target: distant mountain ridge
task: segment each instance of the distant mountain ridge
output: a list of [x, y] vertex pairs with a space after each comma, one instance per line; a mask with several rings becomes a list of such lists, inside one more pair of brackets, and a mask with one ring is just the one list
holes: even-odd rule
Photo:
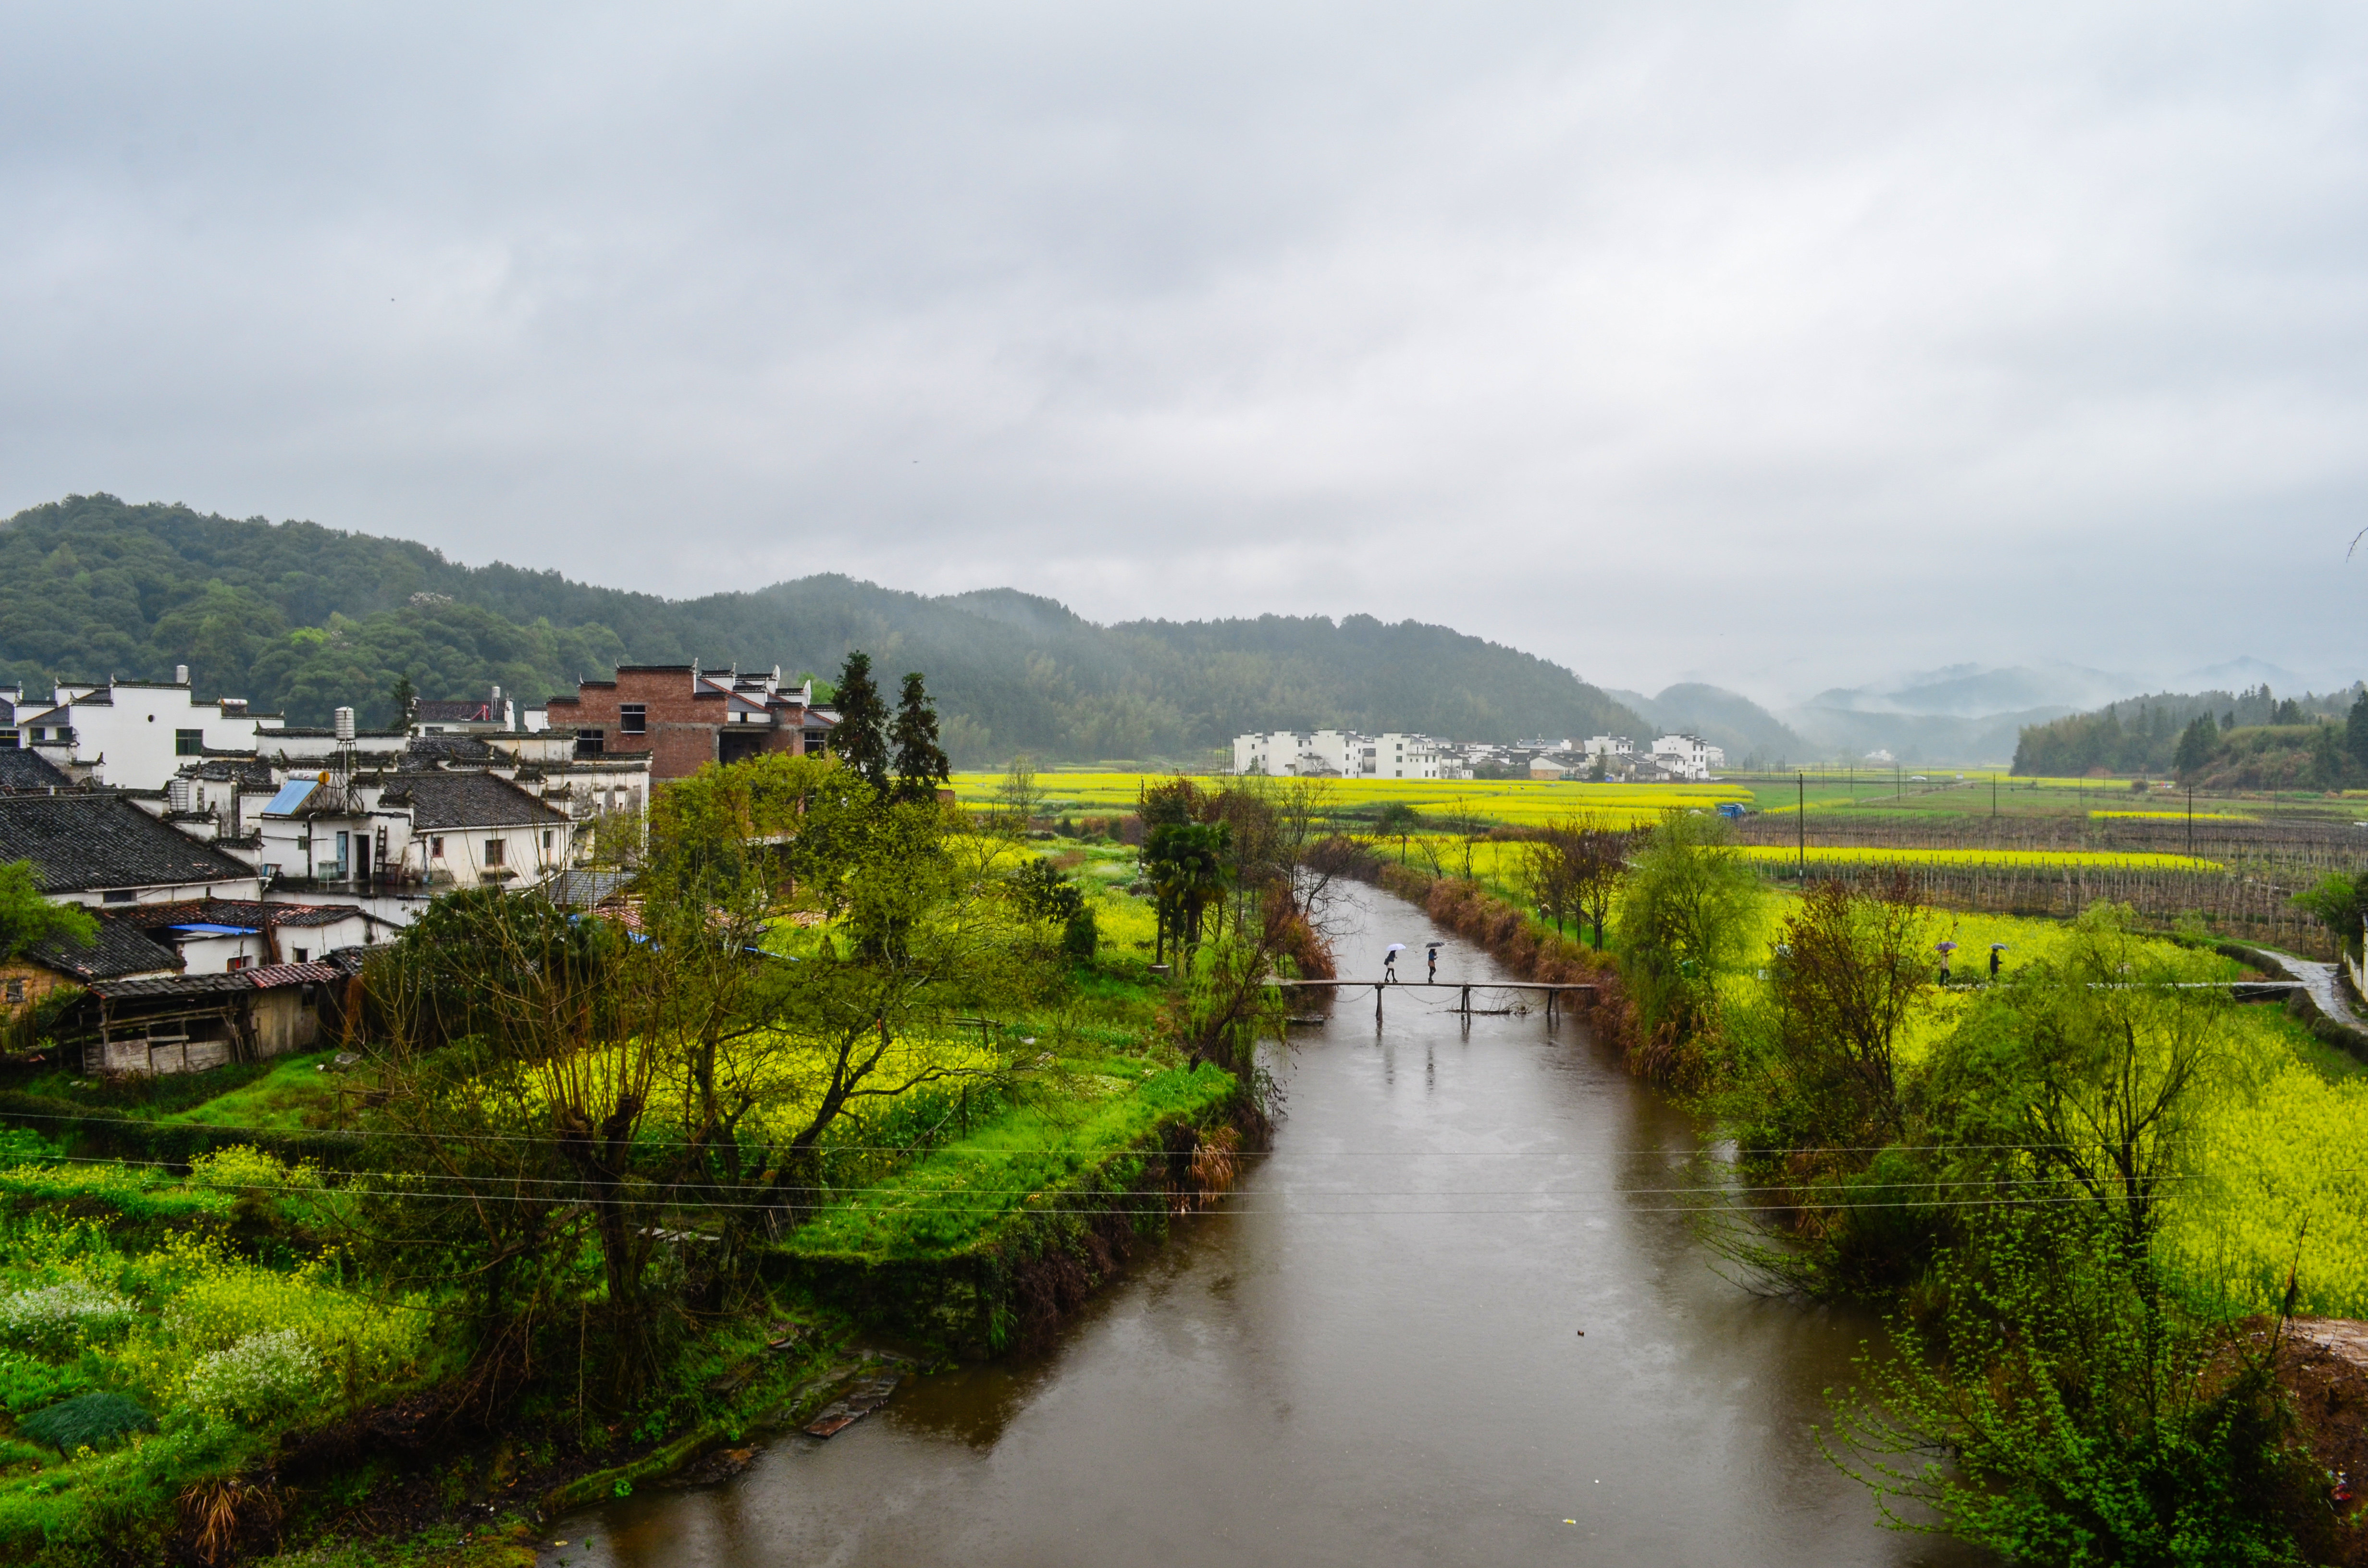
[[1559, 665], [1447, 628], [1357, 616], [1094, 624], [1053, 599], [1002, 587], [932, 598], [825, 573], [747, 592], [675, 601], [508, 565], [461, 566], [425, 545], [293, 522], [223, 518], [179, 506], [133, 505], [101, 494], [28, 508], [0, 525], [0, 676], [44, 690], [57, 676], [164, 678], [186, 662], [200, 692], [237, 694], [302, 722], [324, 723], [336, 705], [355, 705], [367, 723], [389, 720], [396, 680], [408, 677], [421, 697], [478, 696], [492, 683], [531, 703], [627, 663], [782, 664], [785, 675], [834, 672], [849, 648], [862, 647], [889, 676], [921, 669], [939, 704], [948, 750], [964, 764], [999, 762], [1016, 751], [1076, 760], [1202, 759], [1243, 730], [1335, 727], [1420, 731], [1476, 742], [1643, 729], [1642, 719]]
[[1669, 686], [1656, 697], [1619, 690], [1608, 693], [1643, 715], [1657, 732], [1691, 733], [1724, 748], [1731, 767], [1774, 767], [1810, 760], [1816, 749], [1781, 719], [1746, 696], [1704, 683], [1690, 682]]

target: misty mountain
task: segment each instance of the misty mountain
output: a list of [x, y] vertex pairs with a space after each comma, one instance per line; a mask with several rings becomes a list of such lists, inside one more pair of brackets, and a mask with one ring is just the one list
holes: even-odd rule
[[1815, 748], [1812, 755], [1834, 762], [1861, 762], [1876, 752], [1884, 752], [1907, 766], [2006, 766], [2012, 757], [2022, 728], [2061, 716], [2069, 710], [2054, 707], [1975, 717], [1886, 712], [1859, 712], [1842, 709], [1803, 706], [1784, 715]]
[[494, 683], [529, 703], [608, 674], [620, 663], [734, 665], [827, 676], [860, 646], [889, 677], [920, 669], [939, 704], [948, 750], [962, 763], [996, 762], [1019, 750], [1066, 759], [1199, 759], [1243, 730], [1332, 727], [1418, 731], [1474, 741], [1643, 730], [1641, 719], [1565, 667], [1448, 628], [1358, 616], [1093, 624], [1055, 601], [1005, 587], [932, 598], [829, 574], [685, 601], [598, 586], [505, 564], [465, 567], [420, 544], [300, 523], [231, 518], [92, 494], [30, 508], [0, 525], [0, 676], [44, 692], [59, 676], [164, 679], [186, 662], [201, 694], [237, 694], [301, 723], [324, 723], [336, 705], [354, 705], [367, 724], [390, 721], [395, 683], [406, 677], [422, 697], [475, 696]]
[[1853, 688], [1832, 688], [1810, 698], [1804, 707], [1842, 712], [1910, 714], [1984, 719], [2009, 712], [2052, 707], [2066, 711], [2107, 702], [2130, 691], [2136, 683], [2131, 676], [2075, 665], [2057, 664], [1993, 667], [1964, 664]]
[[1767, 710], [1744, 695], [1711, 685], [1691, 682], [1671, 685], [1654, 698], [1617, 689], [1607, 693], [1638, 712], [1659, 733], [1690, 733], [1724, 748], [1732, 766], [1743, 767], [1753, 763], [1767, 766], [1810, 757], [1814, 750], [1806, 740]]

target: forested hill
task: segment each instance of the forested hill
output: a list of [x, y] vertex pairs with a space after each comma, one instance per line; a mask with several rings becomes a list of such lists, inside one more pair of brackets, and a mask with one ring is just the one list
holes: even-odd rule
[[1053, 601], [1005, 589], [931, 598], [829, 574], [686, 601], [603, 588], [506, 565], [461, 566], [424, 545], [299, 523], [233, 519], [94, 494], [30, 508], [0, 525], [0, 675], [45, 693], [56, 676], [165, 678], [185, 662], [200, 694], [241, 695], [297, 722], [324, 723], [336, 705], [355, 705], [366, 724], [387, 722], [397, 680], [407, 676], [422, 697], [476, 696], [491, 684], [534, 702], [625, 663], [702, 662], [829, 674], [851, 646], [866, 649], [890, 672], [927, 671], [958, 762], [996, 762], [1016, 750], [1067, 758], [1189, 758], [1247, 729], [1338, 726], [1421, 731], [1476, 741], [1641, 731], [1637, 717], [1560, 665], [1443, 628], [1354, 617], [1094, 625]]
[[2362, 689], [2356, 685], [2340, 692], [2279, 699], [2266, 684], [2242, 692], [2162, 693], [2128, 699], [2092, 712], [2070, 715], [2022, 728], [2011, 769], [2019, 775], [2069, 778], [2100, 767], [2114, 772], [2170, 772], [2184, 732], [2198, 717], [2212, 720], [2221, 732], [2292, 729], [2346, 717]]

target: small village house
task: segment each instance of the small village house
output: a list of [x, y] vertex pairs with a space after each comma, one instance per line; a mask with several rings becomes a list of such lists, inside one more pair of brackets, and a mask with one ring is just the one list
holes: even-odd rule
[[[254, 753], [262, 738], [279, 728], [279, 716], [251, 714], [244, 699], [219, 698], [201, 701], [194, 699], [186, 665], [176, 668], [174, 681], [59, 682], [48, 705], [27, 705], [18, 688], [0, 687], [0, 699], [10, 702], [17, 745], [36, 750], [70, 773], [95, 777], [112, 787], [161, 790], [186, 760], [215, 753]], [[0, 728], [0, 747], [11, 744]]]
[[578, 757], [635, 754], [648, 757], [653, 782], [687, 778], [709, 763], [728, 763], [768, 753], [800, 755], [825, 751], [837, 715], [813, 705], [811, 680], [792, 687], [782, 684], [779, 665], [767, 674], [704, 673], [697, 663], [686, 665], [620, 665], [611, 681], [582, 681], [575, 697], [552, 697], [545, 711], [552, 731], [572, 731]]

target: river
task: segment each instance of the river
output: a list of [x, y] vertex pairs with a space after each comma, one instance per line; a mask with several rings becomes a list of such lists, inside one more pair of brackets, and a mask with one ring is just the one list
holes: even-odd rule
[[[1876, 1324], [1866, 1314], [1754, 1296], [1722, 1276], [1690, 1230], [1681, 1198], [1701, 1125], [1634, 1080], [1582, 1027], [1541, 1013], [1460, 1019], [1446, 991], [1391, 993], [1377, 1031], [1370, 993], [1344, 997], [1329, 1025], [1298, 1028], [1278, 1072], [1286, 1096], [1273, 1153], [1258, 1159], [1224, 1211], [1194, 1220], [1081, 1315], [1047, 1354], [908, 1381], [885, 1409], [830, 1440], [778, 1439], [736, 1480], [703, 1490], [655, 1490], [560, 1523], [545, 1540], [545, 1563], [718, 1568], [822, 1564], [885, 1568], [1167, 1565], [1200, 1559], [1247, 1564], [1919, 1564], [1954, 1568], [1992, 1561], [1945, 1541], [1882, 1529], [1870, 1494], [1827, 1461], [1810, 1432]], [[1338, 947], [1343, 974], [1378, 974], [1385, 944], [1403, 941], [1405, 978], [1420, 979], [1422, 944], [1446, 936], [1409, 904], [1358, 886], [1344, 895]], [[1505, 978], [1486, 957], [1450, 939], [1440, 980]]]

